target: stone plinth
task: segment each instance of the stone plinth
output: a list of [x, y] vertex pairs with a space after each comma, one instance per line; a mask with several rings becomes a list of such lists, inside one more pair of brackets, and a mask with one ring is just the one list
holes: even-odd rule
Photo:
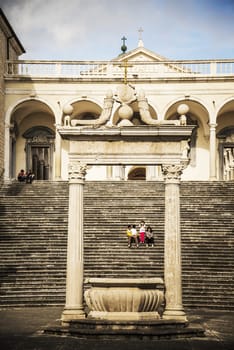
[[110, 278], [90, 278], [84, 282], [91, 284], [91, 288], [85, 292], [85, 300], [90, 310], [88, 316], [90, 318], [105, 320], [131, 321], [138, 320], [155, 320], [160, 319], [160, 313], [162, 309], [164, 301], [164, 295], [162, 290], [163, 286], [163, 280], [160, 278], [134, 278], [130, 279]]

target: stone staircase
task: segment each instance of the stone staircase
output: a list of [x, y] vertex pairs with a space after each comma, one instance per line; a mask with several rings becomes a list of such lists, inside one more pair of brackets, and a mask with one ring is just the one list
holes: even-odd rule
[[204, 307], [230, 310], [234, 310], [234, 275], [233, 271], [234, 261], [234, 182], [183, 182], [181, 185], [181, 221], [183, 272], [183, 284], [185, 305], [189, 306]]
[[[35, 181], [32, 185], [14, 182], [3, 186], [0, 192], [0, 307], [18, 306], [61, 305], [65, 303], [66, 248], [68, 204], [68, 183], [64, 182]], [[164, 198], [164, 183], [158, 182], [130, 181], [132, 182], [86, 182], [84, 193], [84, 251], [85, 277], [163, 277]], [[183, 276], [183, 301], [186, 308], [203, 307], [234, 310], [233, 279], [233, 268], [234, 256], [233, 252], [234, 232], [234, 182], [182, 182], [181, 187], [181, 221]], [[155, 234], [155, 247], [128, 248], [125, 230], [129, 223], [138, 223], [142, 219], [152, 226]]]
[[32, 184], [14, 183], [11, 185], [6, 185], [1, 189], [0, 206], [0, 277], [1, 281], [0, 296], [0, 305], [5, 306], [37, 305], [60, 304], [64, 301], [65, 287], [65, 272], [67, 229], [68, 195], [68, 188], [67, 184], [41, 182], [38, 181]]

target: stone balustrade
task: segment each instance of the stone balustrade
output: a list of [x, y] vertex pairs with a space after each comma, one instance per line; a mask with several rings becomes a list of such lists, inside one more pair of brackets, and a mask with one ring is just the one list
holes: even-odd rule
[[[70, 78], [90, 78], [123, 78], [124, 74], [124, 70], [120, 61], [50, 61], [28, 60], [17, 60], [13, 61], [6, 61], [5, 77], [30, 76], [28, 77], [53, 78], [59, 77]], [[131, 61], [131, 65], [128, 69], [128, 79], [155, 78], [161, 78], [198, 77], [215, 76], [228, 76], [234, 74], [234, 61], [230, 59], [224, 59], [222, 60], [184, 60], [162, 61]]]

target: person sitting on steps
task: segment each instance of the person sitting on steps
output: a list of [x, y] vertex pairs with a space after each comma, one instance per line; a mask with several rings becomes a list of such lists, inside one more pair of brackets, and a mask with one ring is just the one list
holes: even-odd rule
[[140, 244], [144, 244], [145, 242], [145, 234], [146, 228], [145, 221], [142, 220], [140, 224], [139, 225], [139, 232]]
[[135, 241], [136, 247], [138, 248], [139, 247], [138, 242], [138, 235], [136, 227], [136, 225], [132, 225], [131, 233], [132, 231], [132, 237]]
[[26, 178], [26, 173], [25, 175], [24, 169], [21, 169], [19, 173], [18, 172], [18, 177], [17, 177], [19, 182], [25, 182]]
[[127, 227], [126, 233], [128, 238], [128, 247], [130, 248], [131, 247], [132, 239], [132, 235], [131, 228], [132, 230], [132, 225], [129, 224]]
[[35, 176], [32, 172], [31, 169], [26, 173], [26, 183], [32, 183], [33, 179], [34, 181]]
[[147, 247], [151, 245], [152, 247], [154, 246], [154, 242], [153, 231], [151, 227], [149, 225], [146, 230], [145, 239], [146, 245]]

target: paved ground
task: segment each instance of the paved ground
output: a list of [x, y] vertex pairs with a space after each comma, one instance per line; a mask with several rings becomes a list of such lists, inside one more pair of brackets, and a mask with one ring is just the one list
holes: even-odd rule
[[234, 349], [234, 312], [214, 312], [206, 310], [198, 310], [187, 313], [191, 322], [197, 321], [204, 326], [206, 337], [193, 339], [166, 339], [160, 340], [139, 338], [141, 339], [103, 339], [79, 338], [68, 336], [45, 335], [42, 331], [47, 326], [60, 318], [62, 310], [62, 307], [49, 307], [47, 308], [28, 308], [0, 310], [0, 344], [2, 350], [100, 350], [171, 350], [229, 350]]

